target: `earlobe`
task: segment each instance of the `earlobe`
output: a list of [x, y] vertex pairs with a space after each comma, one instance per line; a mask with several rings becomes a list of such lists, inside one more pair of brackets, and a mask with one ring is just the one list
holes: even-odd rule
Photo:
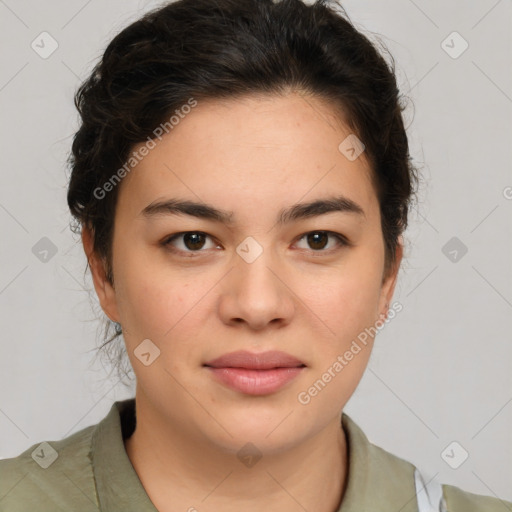
[[119, 322], [119, 317], [117, 309], [116, 296], [114, 288], [107, 278], [106, 269], [106, 264], [103, 258], [100, 257], [94, 249], [94, 243], [93, 234], [90, 228], [83, 226], [81, 236], [84, 249], [89, 265], [94, 286], [97, 295], [101, 306], [105, 314], [114, 322]]

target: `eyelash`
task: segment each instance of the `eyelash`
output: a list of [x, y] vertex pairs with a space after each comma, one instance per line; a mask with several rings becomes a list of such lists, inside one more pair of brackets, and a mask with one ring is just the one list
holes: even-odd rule
[[[313, 231], [307, 232], [298, 237], [295, 243], [300, 241], [308, 235], [318, 233], [323, 233], [336, 239], [339, 245], [337, 247], [325, 250], [321, 249], [317, 250], [311, 250], [314, 256], [322, 256], [338, 250], [344, 247], [348, 247], [352, 245], [347, 238], [342, 235], [335, 232], [323, 230], [315, 230]], [[194, 255], [207, 251], [205, 250], [201, 250], [193, 251], [189, 250], [185, 251], [176, 248], [171, 245], [173, 241], [187, 234], [201, 234], [213, 240], [215, 239], [203, 231], [188, 231], [177, 233], [166, 238], [162, 243], [163, 246], [174, 253], [188, 255], [184, 257], [198, 257]], [[301, 250], [308, 250], [306, 249], [298, 249]]]

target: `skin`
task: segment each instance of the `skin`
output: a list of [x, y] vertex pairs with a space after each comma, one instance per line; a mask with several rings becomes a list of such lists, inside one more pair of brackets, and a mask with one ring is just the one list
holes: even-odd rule
[[[115, 288], [106, 281], [104, 263], [92, 250], [91, 232], [84, 228], [82, 237], [100, 304], [109, 318], [122, 324], [127, 350], [137, 378], [136, 394], [137, 424], [134, 434], [125, 442], [127, 453], [151, 500], [160, 511], [192, 510], [207, 511], [337, 511], [347, 482], [347, 446], [339, 416], [360, 381], [370, 357], [374, 339], [305, 406], [298, 402], [297, 394], [308, 389], [347, 349], [362, 331], [384, 317], [391, 302], [402, 255], [401, 238], [392, 272], [384, 276], [384, 243], [381, 230], [379, 206], [364, 153], [352, 162], [337, 149], [350, 131], [322, 99], [291, 92], [284, 96], [249, 96], [238, 99], [201, 101], [121, 182], [115, 217], [112, 260]], [[281, 350], [298, 358], [307, 366], [296, 378], [271, 395], [251, 396], [233, 390], [215, 381], [203, 363], [235, 349], [252, 351]], [[234, 213], [233, 226], [185, 215], [141, 216], [141, 211], [152, 202], [171, 197], [204, 202]], [[365, 216], [335, 211], [280, 226], [275, 221], [279, 211], [294, 204], [332, 196], [341, 193], [362, 206]], [[150, 339], [160, 350], [160, 356], [146, 367], [133, 353], [143, 339]], [[252, 264], [241, 258], [235, 248], [250, 235], [264, 250]], [[263, 456], [252, 468], [242, 464], [235, 454], [249, 441]], [[352, 244], [344, 247], [333, 236], [316, 244], [303, 235], [317, 231], [331, 231], [345, 236]], [[172, 235], [187, 231], [199, 231], [210, 235], [195, 246], [182, 236], [166, 247], [162, 243]]]

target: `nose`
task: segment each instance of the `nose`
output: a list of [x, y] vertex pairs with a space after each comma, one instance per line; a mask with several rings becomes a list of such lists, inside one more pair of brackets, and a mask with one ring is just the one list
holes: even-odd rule
[[290, 323], [293, 317], [296, 307], [296, 300], [291, 286], [287, 281], [283, 268], [272, 256], [271, 251], [264, 250], [255, 261], [247, 262], [243, 258], [239, 258], [234, 267], [222, 282], [222, 290], [219, 305], [219, 314], [224, 323], [230, 325], [244, 324], [252, 330], [262, 330], [266, 328], [280, 328]]

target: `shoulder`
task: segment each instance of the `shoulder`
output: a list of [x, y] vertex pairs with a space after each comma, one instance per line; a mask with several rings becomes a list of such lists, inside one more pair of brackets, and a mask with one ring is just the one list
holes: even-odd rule
[[493, 497], [475, 494], [465, 491], [457, 487], [445, 484], [443, 486], [443, 493], [446, 504], [447, 512], [505, 512], [507, 511], [512, 512], [512, 502], [506, 501]]
[[475, 494], [451, 485], [443, 484], [408, 461], [370, 442], [360, 427], [348, 416], [344, 412], [343, 423], [347, 436], [349, 451], [349, 472], [346, 499], [350, 502], [358, 505], [355, 509], [401, 510], [405, 512], [512, 512], [512, 502], [489, 496]]
[[475, 494], [464, 490], [458, 487], [446, 484], [442, 484], [433, 477], [427, 477], [416, 468], [415, 473], [416, 495], [419, 512], [504, 512], [508, 511], [512, 512], [512, 503], [489, 496]]
[[91, 439], [96, 425], [91, 425], [61, 440], [40, 442], [33, 445], [16, 457], [0, 460], [0, 509], [4, 512], [25, 512], [32, 511], [47, 512], [58, 510], [78, 510], [86, 512], [99, 510], [92, 469], [91, 454]]
[[505, 512], [507, 511], [512, 512], [512, 502], [508, 502], [495, 497], [483, 495], [475, 494], [455, 486], [441, 483], [434, 477], [425, 474], [416, 467], [414, 471], [417, 505], [418, 504], [418, 512]]

